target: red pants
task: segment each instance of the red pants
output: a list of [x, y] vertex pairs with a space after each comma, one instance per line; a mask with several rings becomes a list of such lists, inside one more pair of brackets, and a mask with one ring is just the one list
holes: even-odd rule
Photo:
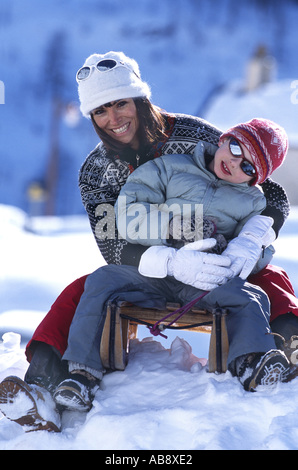
[[268, 295], [271, 305], [271, 312], [270, 321], [272, 321], [282, 314], [291, 312], [298, 317], [298, 300], [295, 296], [294, 290], [289, 278], [286, 273], [282, 268], [271, 265], [267, 265], [263, 270], [256, 274], [249, 276], [248, 281], [253, 284], [260, 286]]
[[[33, 354], [29, 348], [33, 341], [38, 341], [46, 343], [54, 347], [63, 355], [67, 347], [67, 342], [70, 325], [81, 296], [84, 290], [84, 286], [87, 275], [76, 280], [64, 289], [58, 297], [47, 314], [34, 333], [32, 338], [28, 344], [26, 350], [26, 355], [29, 363]], [[267, 294], [271, 303], [271, 321], [283, 314], [290, 312], [298, 316], [298, 300], [295, 296], [293, 287], [285, 271], [278, 267], [269, 265], [258, 273], [249, 277], [248, 281], [253, 284], [260, 286]]]
[[30, 348], [33, 341], [38, 341], [46, 343], [54, 347], [63, 355], [67, 347], [68, 334], [71, 323], [81, 296], [84, 290], [84, 286], [87, 275], [85, 275], [67, 286], [58, 297], [45, 317], [34, 332], [33, 336], [27, 345], [26, 350], [26, 355], [29, 362], [31, 361], [32, 355]]

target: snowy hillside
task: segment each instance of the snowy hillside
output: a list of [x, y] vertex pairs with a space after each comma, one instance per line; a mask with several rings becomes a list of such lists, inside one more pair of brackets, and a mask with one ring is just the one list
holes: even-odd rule
[[[5, 104], [0, 106], [1, 167], [0, 172], [0, 202], [17, 206], [32, 212], [40, 209], [29, 204], [28, 189], [33, 182], [45, 184], [54, 143], [59, 142], [58, 178], [55, 210], [58, 215], [83, 213], [77, 185], [78, 170], [86, 156], [98, 141], [87, 120], [70, 119], [69, 104], [77, 101], [75, 74], [87, 56], [94, 52], [105, 52], [109, 50], [122, 50], [139, 62], [143, 78], [151, 85], [153, 102], [169, 111], [203, 115], [206, 102], [219, 89], [233, 80], [243, 80], [247, 62], [260, 44], [265, 44], [277, 62], [277, 79], [297, 80], [297, 39], [298, 5], [294, 0], [278, 1], [215, 0], [211, 2], [195, 0], [75, 0], [69, 1], [53, 0], [3, 0], [0, 5], [0, 55], [1, 59], [0, 80], [5, 84]], [[53, 95], [58, 97], [61, 107], [54, 120], [58, 128], [53, 127]]]
[[[147, 450], [244, 449], [298, 449], [298, 404], [295, 398], [298, 393], [298, 379], [288, 384], [281, 384], [272, 392], [249, 393], [244, 391], [239, 382], [228, 373], [222, 375], [208, 374], [205, 366], [208, 349], [209, 334], [176, 332], [167, 340], [157, 341], [143, 338], [150, 336], [145, 328], [140, 333], [139, 339], [133, 342], [128, 365], [125, 371], [106, 375], [92, 409], [88, 414], [77, 415], [63, 414], [64, 427], [61, 434], [49, 434], [42, 431], [25, 434], [20, 426], [0, 416], [0, 450], [80, 449]], [[56, 297], [65, 286], [75, 278], [97, 268], [102, 262], [85, 218], [73, 217], [28, 220], [24, 213], [12, 207], [0, 206], [0, 217], [4, 224], [0, 227], [1, 254], [0, 315], [1, 335], [6, 332], [5, 342], [0, 345], [0, 380], [11, 373], [22, 377], [27, 367], [22, 348], [17, 347], [20, 337], [6, 334], [10, 332], [20, 333], [26, 340], [43, 317]], [[298, 278], [297, 273], [298, 209], [294, 208], [276, 244], [277, 254], [274, 262], [286, 269], [298, 294]]]
[[[298, 1], [294, 0], [277, 1], [253, 0], [140, 0], [2, 0], [0, 4], [0, 93], [4, 91], [5, 105], [0, 97], [0, 380], [11, 374], [23, 377], [28, 365], [24, 355], [24, 346], [62, 289], [75, 279], [92, 271], [104, 263], [98, 250], [82, 205], [77, 183], [78, 171], [86, 156], [99, 141], [89, 122], [79, 116], [75, 73], [90, 53], [121, 50], [138, 61], [144, 79], [150, 84], [154, 103], [169, 111], [199, 115], [226, 129], [237, 114], [240, 101], [249, 119], [253, 110], [284, 125], [297, 144], [296, 117], [298, 106], [293, 103], [290, 112], [291, 83], [298, 79], [297, 56]], [[82, 415], [64, 414], [62, 434], [39, 432], [25, 434], [21, 427], [0, 415], [0, 450], [39, 450], [43, 449], [72, 450], [135, 450], [266, 449], [298, 449], [298, 404], [295, 398], [298, 393], [298, 379], [288, 384], [281, 384], [272, 392], [247, 393], [231, 374], [215, 375], [206, 372], [209, 335], [182, 331], [168, 333], [168, 340], [154, 340], [144, 327], [139, 327], [139, 339], [132, 342], [129, 363], [125, 371], [106, 375], [90, 412]], [[235, 92], [235, 83], [241, 90], [247, 62], [260, 44], [264, 44], [275, 58], [277, 65], [276, 81], [261, 94], [246, 96]], [[298, 296], [298, 206], [294, 206], [276, 244], [275, 264], [285, 268]], [[50, 173], [49, 164], [58, 155], [55, 217], [38, 217], [46, 210], [43, 199], [33, 201], [32, 196], [43, 196], [34, 190], [33, 183], [44, 186]]]

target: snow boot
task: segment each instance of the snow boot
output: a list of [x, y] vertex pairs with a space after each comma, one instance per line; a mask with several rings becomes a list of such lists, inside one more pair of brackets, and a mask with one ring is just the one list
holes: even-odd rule
[[[22, 426], [26, 432], [43, 430], [53, 432], [60, 432], [60, 416], [55, 410], [53, 401], [49, 392], [37, 386], [30, 386], [25, 382], [19, 378], [14, 376], [9, 376], [2, 381], [0, 385], [0, 410], [4, 416]], [[51, 419], [54, 419], [55, 424]]]
[[90, 381], [90, 373], [88, 378], [80, 373], [73, 373], [70, 378], [68, 378], [61, 382], [55, 391], [53, 397], [58, 407], [61, 411], [66, 410], [86, 412], [91, 409], [93, 400], [96, 392], [99, 388], [100, 381], [94, 378]]
[[276, 350], [271, 350], [266, 353], [255, 353], [242, 356], [236, 360], [236, 374], [238, 377], [245, 390], [253, 392], [260, 386], [273, 387], [278, 383], [287, 381], [287, 377], [290, 371], [290, 363], [286, 356], [282, 351]]
[[[278, 344], [278, 348], [284, 352], [291, 364], [296, 365], [298, 364], [298, 337], [297, 335], [293, 335], [287, 340], [281, 335], [277, 333], [270, 333], [276, 338], [278, 338], [279, 343]], [[276, 339], [274, 340], [277, 341]]]

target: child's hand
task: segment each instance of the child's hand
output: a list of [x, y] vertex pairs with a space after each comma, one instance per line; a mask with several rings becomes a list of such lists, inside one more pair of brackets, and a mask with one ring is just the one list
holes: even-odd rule
[[250, 275], [254, 267], [262, 254], [262, 250], [273, 242], [275, 238], [275, 234], [272, 228], [273, 220], [272, 218], [260, 215], [257, 215], [253, 217], [246, 223], [238, 236], [229, 242], [228, 246], [222, 254], [231, 258], [231, 264], [230, 268], [233, 272], [235, 276], [240, 275], [238, 276], [245, 280]]

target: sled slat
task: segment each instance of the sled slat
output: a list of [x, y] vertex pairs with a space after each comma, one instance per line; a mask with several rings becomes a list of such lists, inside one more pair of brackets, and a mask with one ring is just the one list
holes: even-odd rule
[[[139, 320], [154, 324], [166, 315], [180, 307], [180, 304], [167, 304], [167, 308], [165, 310], [161, 310], [145, 308], [124, 304], [119, 307], [120, 309], [120, 314], [129, 316]], [[181, 326], [194, 325], [200, 323], [211, 321], [212, 323], [213, 319], [212, 314], [204, 310], [193, 309], [183, 315], [178, 321], [172, 325], [175, 326]], [[190, 327], [189, 330], [191, 331], [197, 331], [207, 333], [211, 333], [212, 326], [208, 325], [204, 326]]]

